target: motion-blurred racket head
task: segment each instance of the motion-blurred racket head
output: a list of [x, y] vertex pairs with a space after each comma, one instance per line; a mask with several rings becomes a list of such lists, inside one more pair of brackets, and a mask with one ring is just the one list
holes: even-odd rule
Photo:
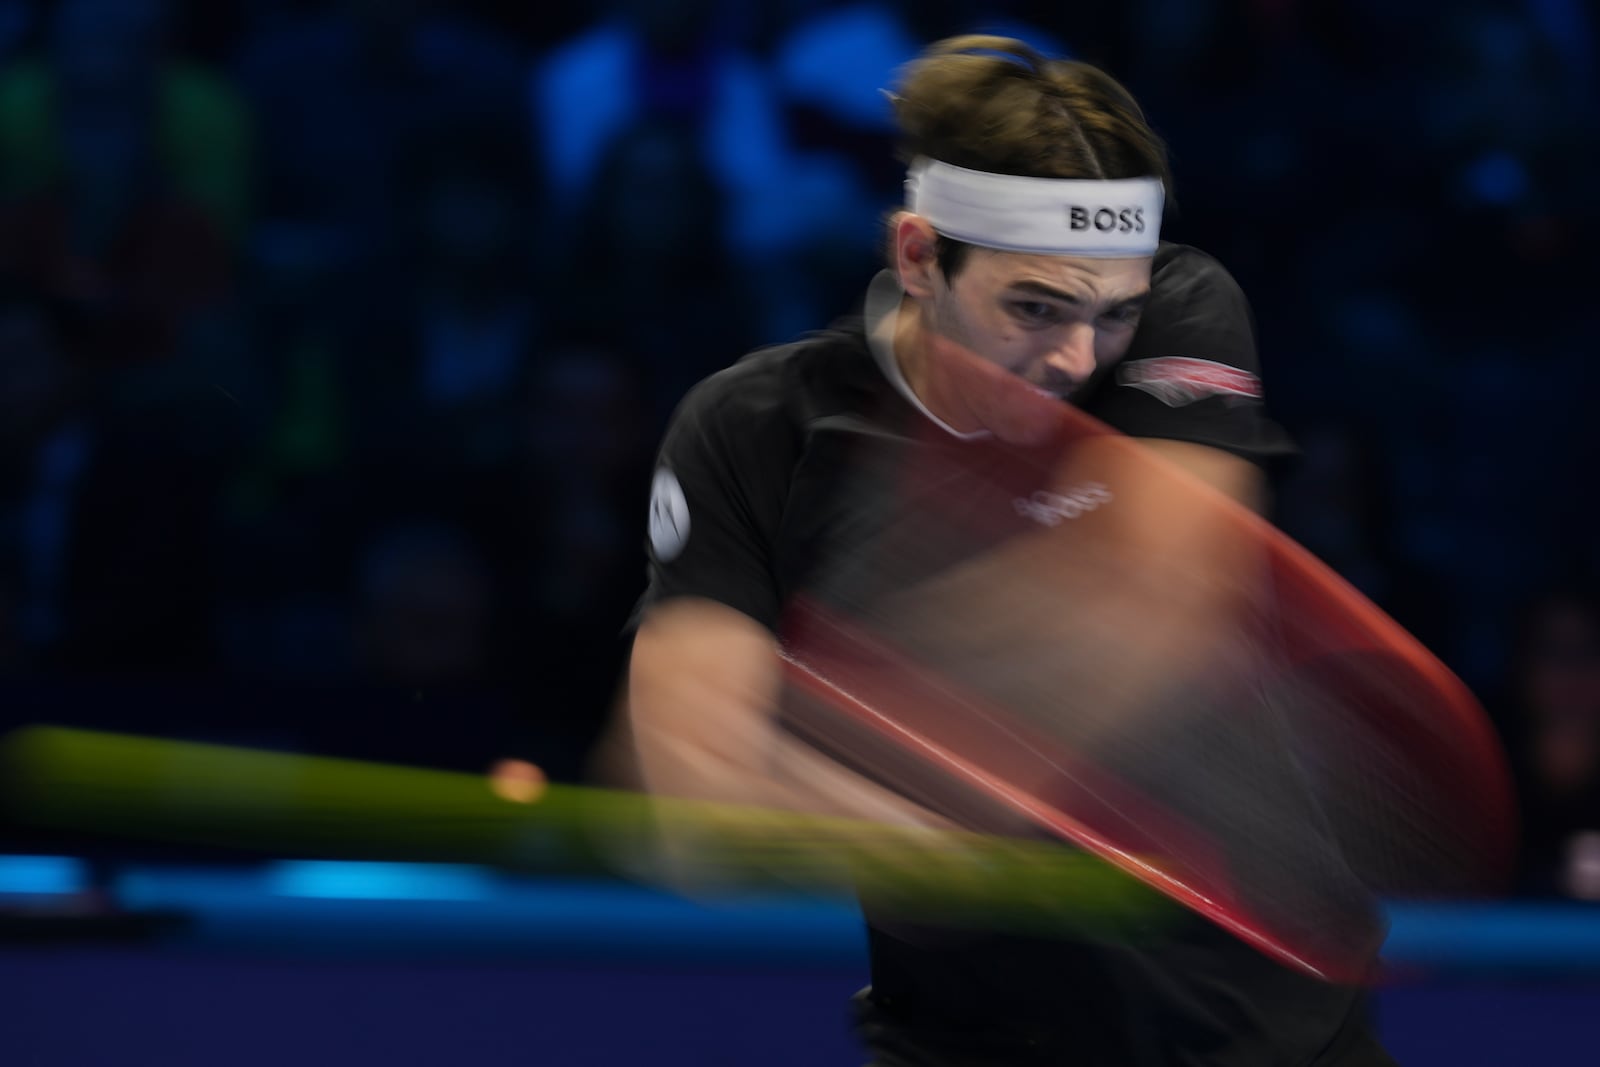
[[793, 603], [782, 632], [788, 674], [783, 725], [834, 757], [978, 831], [1041, 834], [1100, 855], [1278, 959], [1331, 980], [1370, 979], [1384, 934], [1379, 898], [1473, 895], [1500, 889], [1512, 856], [1514, 821], [1508, 770], [1485, 714], [1462, 684], [1405, 631], [1303, 549], [1246, 508], [1083, 413], [1061, 405], [1055, 433], [1022, 442], [882, 438], [859, 457], [852, 484], [863, 519], [828, 549], [812, 589]]

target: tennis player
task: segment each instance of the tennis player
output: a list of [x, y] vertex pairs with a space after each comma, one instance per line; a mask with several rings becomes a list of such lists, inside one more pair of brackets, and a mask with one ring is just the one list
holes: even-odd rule
[[[860, 314], [798, 342], [755, 352], [695, 387], [678, 408], [659, 452], [649, 523], [649, 583], [636, 617], [625, 715], [644, 785], [663, 794], [795, 808], [916, 825], [944, 826], [948, 815], [912, 801], [796, 739], [782, 728], [780, 638], [786, 609], [873, 518], [847, 483], [863, 445], [937, 434], [953, 448], [1039, 444], [1061, 403], [1075, 404], [1230, 496], [1253, 506], [1262, 500], [1263, 466], [1293, 447], [1265, 412], [1250, 309], [1237, 284], [1213, 257], [1159, 238], [1169, 179], [1164, 147], [1127, 91], [1104, 72], [1084, 63], [1047, 59], [1016, 40], [970, 36], [938, 41], [905, 70], [893, 97], [907, 167], [906, 203], [890, 220], [890, 268], [871, 283]], [[869, 915], [871, 986], [857, 998], [859, 1034], [880, 1067], [968, 1067], [972, 1065], [1389, 1065], [1370, 1029], [1360, 992], [1295, 973], [1200, 919], [1161, 942], [1137, 946], [925, 928]], [[1097, 505], [1096, 488], [1038, 487], [1017, 513], [1046, 527]], [[1199, 534], [1171, 526], [1154, 500], [1131, 512], [1150, 553]], [[1123, 628], [1113, 635], [1122, 646], [1154, 644], [1159, 638]]]

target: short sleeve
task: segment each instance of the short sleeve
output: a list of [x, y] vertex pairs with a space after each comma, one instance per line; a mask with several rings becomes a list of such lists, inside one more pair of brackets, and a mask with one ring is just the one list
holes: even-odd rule
[[679, 597], [705, 598], [726, 604], [775, 632], [781, 608], [775, 564], [776, 544], [793, 465], [793, 436], [779, 402], [763, 399], [760, 388], [724, 372], [694, 388], [675, 412], [660, 448], [652, 483], [647, 536], [648, 586], [634, 617], [652, 604]]
[[1156, 259], [1151, 297], [1129, 351], [1084, 402], [1085, 410], [1129, 435], [1180, 440], [1211, 446], [1266, 465], [1294, 456], [1295, 448], [1287, 433], [1267, 415], [1251, 309], [1242, 290], [1225, 268], [1213, 258], [1187, 246], [1166, 246]]

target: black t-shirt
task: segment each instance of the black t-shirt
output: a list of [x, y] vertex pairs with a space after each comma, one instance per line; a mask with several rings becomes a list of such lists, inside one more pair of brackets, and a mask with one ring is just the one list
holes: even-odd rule
[[[854, 493], [841, 493], [840, 481], [865, 443], [925, 436], [924, 417], [890, 378], [896, 372], [872, 352], [863, 318], [856, 316], [796, 343], [759, 350], [698, 384], [678, 406], [660, 450], [652, 496], [647, 604], [676, 596], [705, 597], [731, 606], [776, 632], [784, 604], [807, 583], [824, 542], [848, 537], [851, 521], [859, 521]], [[1150, 299], [1127, 355], [1080, 390], [1073, 401], [1124, 434], [1205, 444], [1268, 466], [1294, 453], [1286, 434], [1264, 413], [1252, 319], [1244, 294], [1219, 262], [1193, 248], [1164, 242], [1154, 260]]]
[[[976, 1064], [1387, 1064], [1360, 1024], [1358, 994], [1293, 973], [1199, 919], [1176, 936], [1141, 947], [921, 928], [868, 920], [873, 986], [859, 998], [861, 1036], [884, 1063], [934, 1067]], [[895, 517], [862, 502], [880, 497], [860, 483], [863, 456], [926, 440], [931, 418], [910, 395], [884, 347], [870, 339], [880, 309], [870, 296], [866, 313], [796, 343], [758, 351], [696, 386], [676, 411], [661, 449], [652, 494], [648, 589], [640, 606], [686, 595], [727, 604], [780, 635], [787, 607], [804, 594], [837, 601], [861, 595], [845, 566], [851, 546], [879, 536]], [[1293, 453], [1291, 442], [1265, 413], [1250, 310], [1236, 282], [1213, 258], [1187, 246], [1163, 244], [1154, 260], [1151, 297], [1127, 355], [1078, 392], [1073, 401], [1124, 434], [1202, 443], [1265, 465]], [[989, 442], [949, 435], [944, 444], [981, 462]], [[1007, 495], [1026, 499], [1027, 486], [1007, 486]]]

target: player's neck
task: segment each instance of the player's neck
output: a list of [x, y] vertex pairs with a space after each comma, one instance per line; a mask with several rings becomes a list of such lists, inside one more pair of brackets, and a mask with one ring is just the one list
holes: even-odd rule
[[939, 373], [931, 342], [931, 326], [924, 320], [921, 307], [915, 301], [907, 298], [896, 321], [893, 342], [893, 354], [907, 385], [930, 413], [952, 430], [962, 435], [986, 430], [946, 376]]

